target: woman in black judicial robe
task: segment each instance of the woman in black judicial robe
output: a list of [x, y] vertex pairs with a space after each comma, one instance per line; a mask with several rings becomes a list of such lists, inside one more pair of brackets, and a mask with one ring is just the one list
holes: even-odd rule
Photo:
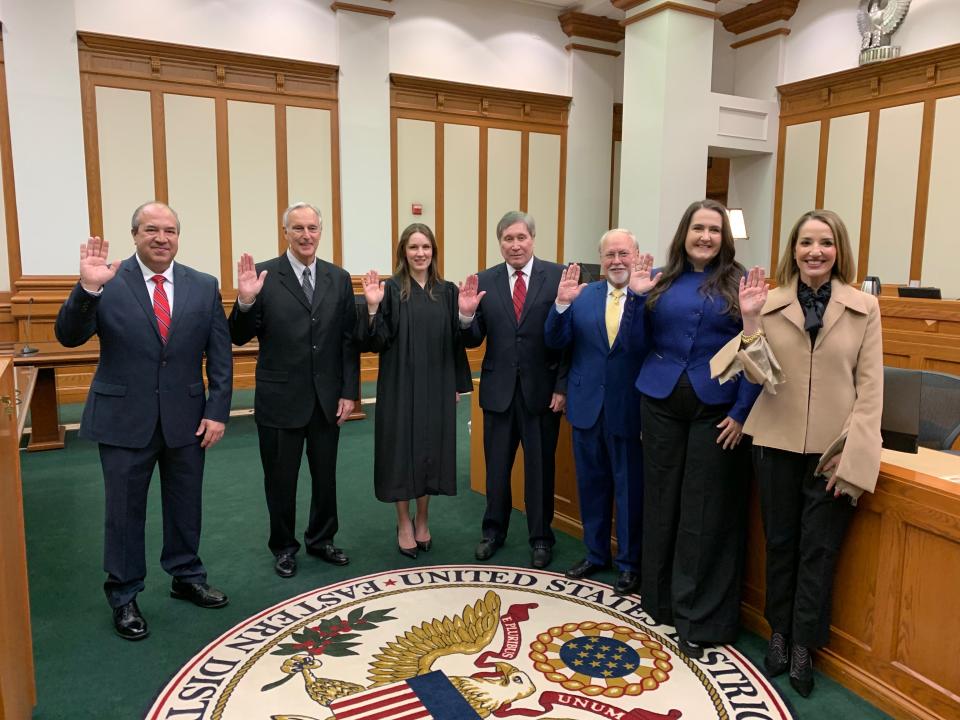
[[[362, 351], [380, 353], [376, 401], [374, 482], [377, 499], [396, 504], [398, 548], [403, 555], [415, 558], [418, 550], [427, 551], [431, 546], [428, 511], [430, 495], [456, 495], [456, 406], [460, 393], [472, 390], [470, 369], [460, 337], [456, 285], [441, 279], [436, 263], [437, 245], [431, 228], [415, 222], [403, 231], [396, 249], [395, 273], [389, 280], [381, 281], [376, 271], [367, 272], [363, 285], [369, 316], [360, 319]], [[410, 500], [416, 500], [416, 515], [410, 515]]]

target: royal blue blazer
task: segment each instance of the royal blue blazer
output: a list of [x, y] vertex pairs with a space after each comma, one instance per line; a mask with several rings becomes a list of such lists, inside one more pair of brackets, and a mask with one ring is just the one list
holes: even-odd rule
[[709, 360], [732, 338], [742, 331], [742, 319], [727, 313], [722, 298], [709, 298], [700, 292], [700, 287], [709, 276], [709, 272], [699, 273], [689, 270], [678, 276], [652, 309], [646, 306], [646, 296], [629, 293], [625, 313], [629, 310], [632, 318], [631, 335], [633, 345], [645, 351], [645, 358], [635, 383], [636, 390], [652, 398], [664, 399], [672, 393], [681, 375], [685, 372], [699, 400], [705, 404], [730, 406], [727, 415], [743, 424], [762, 388], [745, 380], [741, 375], [734, 381], [722, 384], [710, 377]]

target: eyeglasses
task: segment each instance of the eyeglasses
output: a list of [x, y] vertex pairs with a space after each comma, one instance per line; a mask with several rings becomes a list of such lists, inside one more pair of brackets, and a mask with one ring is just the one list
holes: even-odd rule
[[630, 258], [634, 254], [630, 251], [623, 250], [621, 251], [610, 251], [603, 254], [603, 259], [608, 261], [612, 261], [618, 259], [625, 260]]

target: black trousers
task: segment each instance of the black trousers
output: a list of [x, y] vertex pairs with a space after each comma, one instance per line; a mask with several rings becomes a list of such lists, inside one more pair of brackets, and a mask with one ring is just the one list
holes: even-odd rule
[[311, 498], [309, 518], [304, 540], [308, 549], [319, 548], [332, 541], [338, 529], [336, 486], [336, 466], [340, 426], [328, 422], [317, 403], [307, 426], [298, 428], [277, 428], [257, 424], [265, 491], [270, 521], [270, 536], [267, 545], [275, 555], [285, 552], [295, 553], [301, 548], [295, 533], [297, 486], [304, 445], [311, 477]]
[[720, 431], [716, 426], [725, 418], [729, 407], [702, 404], [684, 376], [669, 397], [661, 400], [643, 396], [642, 413], [644, 460], [644, 495], [641, 604], [657, 622], [675, 625], [682, 638], [698, 642], [733, 642], [739, 630], [740, 593], [746, 514], [748, 455], [739, 449], [725, 450], [716, 441]]
[[185, 447], [170, 448], [165, 445], [159, 423], [147, 447], [136, 449], [100, 444], [99, 448], [105, 488], [104, 568], [108, 576], [103, 588], [110, 606], [115, 608], [127, 604], [143, 589], [146, 572], [144, 537], [148, 491], [155, 466], [159, 465], [163, 526], [163, 544], [160, 564], [167, 573], [186, 582], [206, 582], [206, 571], [198, 554], [201, 530], [202, 504], [202, 482], [205, 452], [200, 446], [200, 438]]
[[561, 414], [547, 410], [538, 414], [527, 410], [518, 381], [511, 406], [504, 412], [483, 411], [484, 451], [486, 467], [486, 508], [482, 523], [482, 535], [502, 544], [507, 534], [512, 507], [511, 472], [518, 446], [522, 443], [524, 451], [524, 496], [529, 542], [544, 541], [553, 546], [555, 539], [551, 528], [554, 512], [555, 457]]
[[846, 497], [835, 498], [832, 492], [826, 493], [824, 479], [813, 476], [820, 454], [801, 454], [759, 446], [752, 451], [760, 489], [761, 511], [766, 539], [766, 590], [765, 615], [773, 631], [791, 637], [794, 643], [813, 648], [821, 647], [828, 642], [835, 567], [844, 536], [854, 509]]

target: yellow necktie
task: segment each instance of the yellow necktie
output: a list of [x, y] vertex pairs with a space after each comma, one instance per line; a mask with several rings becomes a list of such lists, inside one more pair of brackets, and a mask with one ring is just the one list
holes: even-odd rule
[[618, 289], [614, 289], [611, 294], [611, 300], [606, 304], [605, 322], [607, 331], [609, 347], [612, 347], [614, 343], [618, 333], [621, 316], [621, 308], [620, 301], [624, 294], [622, 290]]

